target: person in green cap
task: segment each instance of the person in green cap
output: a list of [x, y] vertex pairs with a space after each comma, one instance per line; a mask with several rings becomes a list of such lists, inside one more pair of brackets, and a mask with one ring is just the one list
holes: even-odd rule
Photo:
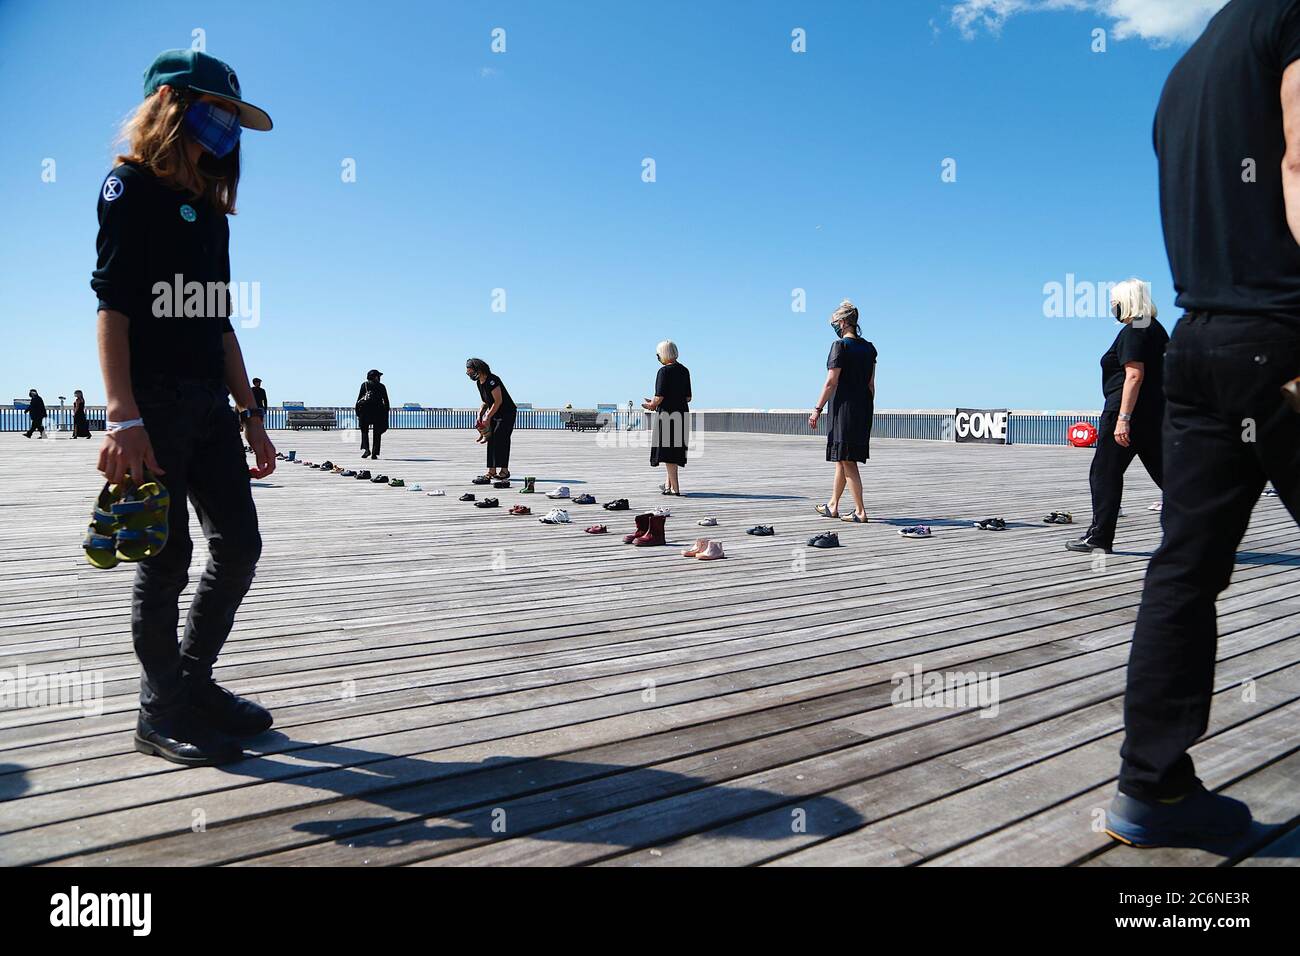
[[[99, 189], [97, 263], [90, 283], [98, 298], [98, 347], [107, 396], [106, 434], [97, 465], [108, 482], [141, 481], [151, 472], [170, 489], [169, 540], [160, 553], [139, 562], [132, 597], [132, 636], [142, 675], [135, 749], [184, 765], [222, 764], [242, 757], [241, 739], [264, 731], [273, 723], [269, 711], [222, 688], [213, 681], [213, 668], [253, 577], [262, 546], [249, 477], [265, 477], [275, 469], [275, 449], [266, 434], [231, 320], [228, 214], [234, 214], [239, 181], [241, 128], [271, 130], [270, 116], [243, 100], [237, 74], [221, 60], [192, 49], [162, 52], [144, 75], [144, 100], [122, 129], [123, 152]], [[178, 647], [179, 597], [187, 584], [192, 552], [188, 504], [192, 503], [208, 542], [210, 558], [198, 584]], [[240, 430], [256, 458], [256, 469], [248, 469]]]

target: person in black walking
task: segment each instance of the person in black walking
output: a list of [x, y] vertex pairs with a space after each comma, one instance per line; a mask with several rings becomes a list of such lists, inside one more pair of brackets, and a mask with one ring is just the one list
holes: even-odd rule
[[268, 407], [268, 397], [266, 391], [262, 386], [262, 380], [256, 377], [252, 379], [252, 391], [257, 407], [261, 409], [265, 413]]
[[1230, 0], [1171, 71], [1159, 101], [1154, 132], [1164, 237], [1179, 307], [1185, 310], [1166, 350], [1163, 539], [1148, 566], [1128, 664], [1118, 793], [1107, 811], [1106, 830], [1116, 839], [1139, 846], [1202, 844], [1223, 841], [1247, 830], [1252, 816], [1244, 803], [1207, 790], [1198, 778], [1189, 750], [1208, 727], [1214, 683], [1217, 641], [1216, 597], [1230, 582], [1237, 549], [1268, 479], [1292, 516], [1300, 521], [1300, 408], [1291, 404], [1289, 388], [1300, 376], [1300, 0]]
[[380, 455], [382, 434], [388, 430], [390, 405], [387, 390], [380, 380], [383, 373], [371, 368], [360, 388], [355, 408], [361, 435], [361, 457], [378, 459]]
[[476, 382], [481, 401], [476, 426], [486, 438], [486, 473], [479, 478], [505, 480], [510, 477], [509, 464], [512, 435], [517, 421], [517, 407], [505, 385], [484, 360], [477, 358], [469, 358], [466, 363], [466, 376]]
[[[828, 429], [826, 460], [836, 464], [831, 499], [826, 503], [817, 505], [816, 511], [824, 517], [837, 518], [850, 523], [867, 523], [867, 517], [859, 465], [870, 458], [870, 440], [874, 417], [875, 377], [878, 353], [874, 345], [862, 337], [858, 308], [845, 299], [831, 316], [830, 323], [837, 336], [827, 360], [827, 375], [816, 405], [808, 420], [811, 429], [816, 430], [823, 408], [830, 402], [830, 423]], [[847, 485], [853, 497], [856, 509], [848, 515], [839, 515], [839, 503]]]
[[72, 438], [92, 438], [85, 410], [85, 402], [82, 390], [78, 389], [74, 391], [73, 412], [73, 429]]
[[1100, 550], [1111, 554], [1121, 504], [1125, 473], [1135, 457], [1140, 458], [1157, 487], [1163, 484], [1162, 428], [1165, 408], [1163, 385], [1164, 356], [1169, 336], [1157, 319], [1158, 311], [1152, 300], [1148, 284], [1136, 278], [1117, 284], [1111, 292], [1112, 314], [1124, 325], [1101, 361], [1104, 403], [1090, 475], [1093, 517], [1089, 529], [1080, 539], [1066, 543], [1067, 550], [1084, 553]]
[[[213, 670], [253, 576], [263, 546], [249, 477], [265, 477], [275, 470], [275, 454], [251, 391], [238, 339], [230, 321], [229, 214], [233, 213], [239, 178], [241, 128], [270, 130], [268, 114], [243, 101], [235, 72], [207, 53], [182, 48], [161, 53], [145, 73], [144, 100], [122, 130], [127, 150], [99, 187], [97, 260], [91, 283], [98, 298], [98, 346], [107, 399], [106, 434], [99, 454], [98, 469], [112, 485], [157, 476], [170, 491], [167, 546], [138, 564], [132, 594], [131, 629], [142, 676], [134, 749], [190, 767], [240, 759], [243, 739], [271, 727], [272, 714], [254, 702], [236, 696], [215, 682]], [[178, 647], [179, 599], [188, 584], [193, 548], [188, 515], [191, 503], [207, 539], [208, 561], [197, 586]], [[200, 314], [158, 292], [174, 286], [203, 286], [210, 290]], [[256, 468], [248, 468], [240, 427], [255, 456]]]
[[41, 439], [47, 438], [44, 425], [44, 421], [47, 413], [46, 405], [35, 388], [29, 390], [28, 414], [30, 419], [29, 429], [24, 434], [29, 440], [34, 432], [38, 432]]

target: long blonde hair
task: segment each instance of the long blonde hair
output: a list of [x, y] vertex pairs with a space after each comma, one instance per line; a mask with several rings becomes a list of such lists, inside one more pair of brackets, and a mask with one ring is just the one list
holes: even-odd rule
[[221, 160], [206, 154], [203, 164], [191, 161], [181, 125], [192, 94], [178, 94], [169, 90], [170, 94], [160, 91], [147, 97], [121, 127], [118, 142], [127, 145], [127, 152], [117, 155], [117, 163], [128, 162], [144, 167], [168, 184], [186, 191], [198, 198], [208, 200], [216, 210], [227, 215], [234, 215], [240, 168], [239, 145]]

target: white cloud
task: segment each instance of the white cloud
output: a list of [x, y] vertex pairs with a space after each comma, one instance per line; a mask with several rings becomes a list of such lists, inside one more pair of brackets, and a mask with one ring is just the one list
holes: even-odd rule
[[1090, 11], [1111, 21], [1111, 36], [1120, 40], [1136, 37], [1158, 44], [1189, 42], [1197, 37], [1210, 18], [1226, 4], [1227, 0], [959, 0], [951, 9], [951, 21], [968, 40], [982, 30], [997, 34], [1008, 19], [1021, 14], [1060, 11]]

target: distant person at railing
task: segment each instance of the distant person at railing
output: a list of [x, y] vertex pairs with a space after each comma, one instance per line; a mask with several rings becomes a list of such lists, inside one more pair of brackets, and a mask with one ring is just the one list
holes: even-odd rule
[[[361, 435], [361, 446], [362, 458], [378, 459], [380, 455], [382, 434], [388, 429], [390, 404], [386, 387], [379, 381], [383, 373], [371, 368], [360, 388], [355, 408]], [[369, 440], [373, 432], [373, 446]]]
[[1111, 292], [1111, 312], [1123, 326], [1102, 361], [1104, 403], [1090, 475], [1093, 520], [1083, 537], [1065, 544], [1067, 550], [1086, 554], [1098, 549], [1109, 554], [1113, 547], [1123, 491], [1125, 472], [1135, 457], [1140, 457], [1156, 486], [1163, 486], [1164, 353], [1170, 337], [1157, 319], [1158, 311], [1150, 296], [1149, 285], [1135, 278], [1117, 284]]
[[267, 393], [262, 386], [262, 380], [259, 378], [252, 378], [252, 392], [257, 406], [265, 412], [269, 406]]
[[847, 484], [857, 508], [841, 520], [853, 523], [867, 522], [862, 482], [858, 465], [868, 460], [874, 415], [875, 377], [878, 354], [873, 344], [862, 338], [858, 308], [845, 299], [831, 316], [830, 323], [837, 337], [831, 348], [827, 363], [828, 373], [817, 403], [808, 420], [810, 428], [816, 430], [824, 406], [831, 401], [826, 460], [836, 463], [831, 500], [816, 507], [818, 513], [829, 518], [841, 518], [838, 505]]
[[517, 420], [517, 407], [505, 385], [484, 360], [477, 358], [469, 358], [466, 363], [466, 376], [476, 382], [481, 401], [478, 417], [475, 426], [486, 439], [486, 471], [482, 478], [504, 480], [510, 477], [509, 464], [512, 436]]
[[689, 370], [678, 361], [679, 349], [670, 339], [658, 343], [656, 354], [661, 366], [657, 373], [653, 398], [646, 398], [641, 408], [655, 413], [650, 460], [652, 467], [664, 464], [667, 480], [660, 486], [661, 494], [680, 496], [679, 469], [686, 465], [689, 440], [689, 404], [692, 399], [692, 388]]
[[78, 389], [74, 391], [73, 412], [73, 429], [72, 438], [92, 438], [85, 410], [85, 402], [82, 390]]
[[29, 398], [28, 413], [30, 420], [30, 427], [25, 433], [25, 437], [31, 439], [33, 432], [38, 432], [41, 439], [47, 438], [44, 423], [47, 412], [45, 403], [35, 388], [29, 390]]

